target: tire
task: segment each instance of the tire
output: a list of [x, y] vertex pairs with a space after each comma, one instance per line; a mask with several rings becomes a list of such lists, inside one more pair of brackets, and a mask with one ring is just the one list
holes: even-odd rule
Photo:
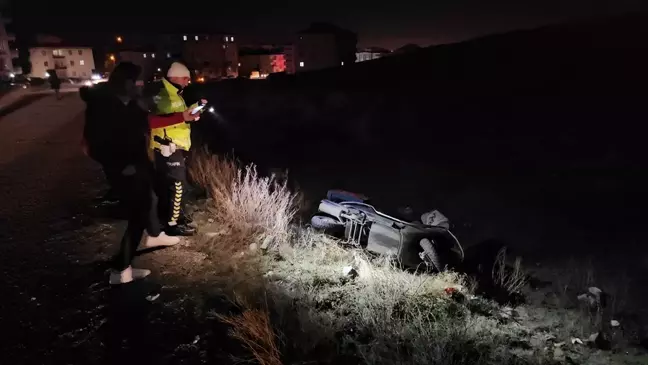
[[423, 260], [435, 270], [439, 272], [443, 271], [443, 266], [441, 260], [437, 251], [434, 247], [433, 241], [425, 238], [419, 242], [420, 246], [423, 250], [422, 255]]
[[337, 235], [344, 231], [344, 224], [332, 217], [323, 215], [316, 215], [311, 218], [311, 226], [315, 229], [324, 232], [328, 234]]

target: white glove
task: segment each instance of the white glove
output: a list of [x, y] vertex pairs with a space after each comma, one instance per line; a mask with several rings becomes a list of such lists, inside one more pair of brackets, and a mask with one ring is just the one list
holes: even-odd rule
[[166, 145], [161, 145], [160, 148], [160, 154], [161, 152], [162, 156], [167, 157], [171, 156], [172, 153], [171, 148], [170, 146]]
[[135, 174], [136, 173], [136, 169], [134, 165], [128, 165], [122, 170], [121, 174], [125, 176], [131, 176]]
[[170, 146], [170, 152], [173, 153], [177, 150], [177, 145], [174, 143], [170, 143], [169, 148]]

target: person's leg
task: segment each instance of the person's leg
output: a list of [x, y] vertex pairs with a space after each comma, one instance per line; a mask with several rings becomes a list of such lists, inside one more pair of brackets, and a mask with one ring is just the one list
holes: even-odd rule
[[142, 205], [142, 211], [146, 225], [147, 237], [142, 246], [144, 249], [165, 246], [172, 246], [179, 243], [180, 239], [177, 237], [168, 236], [165, 232], [162, 232], [162, 226], [159, 219], [158, 212], [158, 206], [159, 202], [153, 188], [151, 180], [148, 180], [142, 190], [142, 195], [149, 197], [148, 201]]
[[159, 221], [165, 226], [169, 216], [169, 209], [171, 198], [170, 199], [169, 188], [170, 184], [167, 171], [168, 169], [167, 164], [168, 158], [161, 155], [160, 151], [155, 151], [155, 169], [153, 186], [158, 199], [157, 209]]
[[120, 169], [105, 165], [103, 169], [109, 188], [109, 190], [99, 199], [103, 202], [110, 203], [115, 203], [119, 201], [120, 196], [119, 192], [123, 189], [119, 187], [122, 177]]
[[135, 279], [142, 278], [150, 274], [150, 270], [138, 269], [133, 269], [130, 264], [135, 255], [136, 250], [142, 238], [145, 228], [145, 222], [143, 219], [143, 206], [146, 200], [141, 198], [141, 191], [137, 177], [133, 176], [123, 179], [124, 186], [123, 195], [129, 213], [127, 227], [121, 241], [120, 250], [113, 263], [113, 270], [110, 276], [109, 284], [122, 284], [130, 282]]
[[162, 223], [167, 227], [165, 231], [168, 235], [175, 236], [183, 236], [195, 234], [195, 229], [191, 227], [179, 223], [180, 216], [183, 209], [184, 199], [187, 182], [184, 152], [179, 150], [167, 158], [160, 155], [164, 160], [157, 164], [158, 168], [164, 169], [165, 173], [166, 188], [163, 193], [167, 194], [167, 202], [163, 202], [167, 208], [161, 219]]

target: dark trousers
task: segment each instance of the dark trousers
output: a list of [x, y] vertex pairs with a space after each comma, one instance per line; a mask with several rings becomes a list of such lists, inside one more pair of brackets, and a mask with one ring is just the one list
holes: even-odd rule
[[184, 216], [184, 206], [187, 187], [187, 173], [185, 159], [186, 151], [182, 150], [176, 150], [173, 154], [168, 157], [164, 157], [159, 151], [155, 151], [156, 187], [156, 191], [160, 200], [158, 205], [160, 221], [164, 224], [171, 225], [177, 224], [179, 219]]
[[145, 230], [147, 231], [150, 236], [158, 236], [161, 232], [161, 228], [157, 213], [157, 197], [154, 191], [152, 181], [152, 171], [148, 168], [139, 168], [134, 175], [126, 176], [122, 176], [119, 186], [123, 204], [128, 213], [128, 221], [126, 230], [122, 239], [120, 251], [116, 257], [114, 263], [114, 269], [120, 271], [125, 269], [130, 266], [131, 262], [134, 257]]
[[103, 165], [103, 170], [107, 180], [109, 187], [109, 192], [106, 193], [105, 198], [118, 198], [120, 193], [124, 189], [120, 185], [123, 178], [121, 174], [121, 168], [115, 168], [108, 165]]

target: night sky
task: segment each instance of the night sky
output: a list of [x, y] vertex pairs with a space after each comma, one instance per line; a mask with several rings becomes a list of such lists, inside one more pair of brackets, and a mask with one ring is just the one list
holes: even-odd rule
[[119, 1], [93, 2], [85, 10], [76, 3], [54, 2], [36, 7], [31, 2], [16, 0], [12, 10], [16, 33], [56, 32], [72, 32], [85, 40], [92, 39], [97, 32], [116, 33], [141, 30], [182, 31], [192, 25], [217, 30], [226, 30], [239, 35], [239, 42], [246, 43], [287, 41], [292, 33], [306, 27], [311, 21], [328, 21], [359, 33], [359, 46], [380, 46], [393, 49], [408, 43], [423, 45], [450, 43], [483, 35], [517, 29], [529, 28], [574, 19], [637, 11], [648, 11], [648, 0], [437, 0], [421, 6], [422, 1], [403, 0], [390, 2], [366, 1], [311, 1], [276, 0], [233, 2], [181, 1], [131, 2]]

